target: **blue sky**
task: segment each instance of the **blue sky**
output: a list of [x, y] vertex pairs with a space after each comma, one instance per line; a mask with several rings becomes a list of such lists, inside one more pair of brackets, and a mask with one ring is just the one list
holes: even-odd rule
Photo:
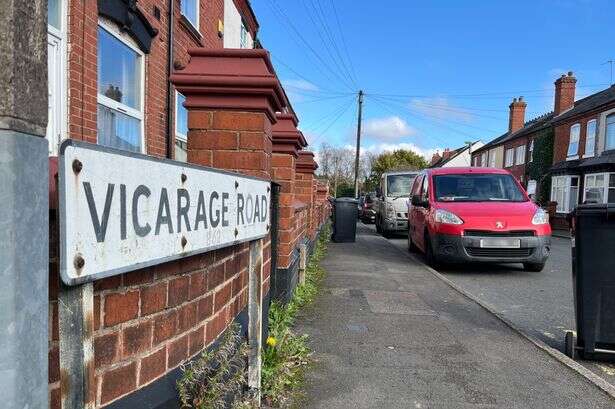
[[363, 147], [375, 151], [397, 147], [412, 148], [428, 157], [436, 149], [459, 147], [469, 140], [489, 141], [507, 130], [509, 104], [513, 97], [523, 96], [528, 104], [526, 120], [553, 109], [553, 81], [564, 72], [573, 71], [577, 78], [577, 98], [607, 87], [610, 82], [609, 65], [603, 62], [615, 58], [615, 2], [587, 0], [482, 1], [344, 0], [252, 0], [252, 5], [259, 20], [261, 42], [272, 54], [274, 64], [300, 118], [300, 127], [315, 146], [325, 141], [340, 146], [353, 144], [356, 130], [356, 89], [365, 90]]

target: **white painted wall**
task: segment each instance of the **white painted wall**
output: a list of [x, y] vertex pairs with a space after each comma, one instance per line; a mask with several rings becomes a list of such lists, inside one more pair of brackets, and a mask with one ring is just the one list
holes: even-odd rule
[[[442, 167], [460, 167], [471, 166], [471, 156], [470, 151], [466, 150], [454, 158], [443, 165]], [[483, 141], [478, 141], [473, 144], [471, 150], [474, 151], [478, 149], [484, 145]]]
[[[242, 20], [239, 12], [235, 5], [233, 0], [224, 0], [224, 31], [223, 44], [224, 48], [242, 48], [241, 43], [241, 32]], [[253, 40], [249, 32], [247, 34], [247, 48], [253, 48]]]

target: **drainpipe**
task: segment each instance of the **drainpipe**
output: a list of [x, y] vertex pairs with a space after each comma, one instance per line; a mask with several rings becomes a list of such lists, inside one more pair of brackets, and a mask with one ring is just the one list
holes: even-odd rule
[[174, 122], [173, 119], [174, 107], [173, 88], [169, 78], [172, 72], [173, 64], [174, 26], [174, 0], [169, 0], [168, 21], [168, 39], [167, 68], [168, 72], [167, 81], [167, 95], [166, 99], [167, 119], [167, 138], [166, 157], [172, 160], [174, 149], [174, 131], [173, 126]]

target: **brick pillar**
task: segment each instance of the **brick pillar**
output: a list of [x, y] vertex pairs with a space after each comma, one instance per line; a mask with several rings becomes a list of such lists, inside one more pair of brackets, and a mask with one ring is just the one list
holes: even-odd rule
[[[188, 111], [188, 162], [241, 173], [271, 180], [272, 127], [277, 121], [275, 112], [281, 112], [286, 105], [286, 98], [270, 61], [269, 54], [266, 50], [242, 49], [210, 49], [201, 48], [189, 50], [190, 60], [186, 67], [172, 75], [171, 79], [177, 90], [186, 97], [185, 107]], [[236, 254], [231, 273], [231, 281], [247, 269], [248, 260], [245, 243], [220, 251], [226, 254], [232, 251]], [[263, 298], [267, 296], [269, 290], [271, 263], [271, 245], [270, 236], [263, 239], [263, 269], [261, 285]], [[225, 277], [230, 273], [227, 269]]]
[[314, 173], [318, 166], [314, 160], [314, 154], [309, 151], [301, 151], [299, 153], [296, 165], [295, 199], [307, 205], [307, 218], [306, 235], [311, 241], [314, 232], [312, 215], [314, 198], [313, 189]]
[[290, 266], [295, 245], [293, 233], [294, 206], [295, 168], [299, 150], [308, 145], [303, 135], [297, 128], [298, 121], [294, 113], [277, 114], [278, 120], [273, 129], [272, 177], [274, 181], [280, 184], [278, 238], [278, 260], [277, 265], [279, 269], [286, 269]]

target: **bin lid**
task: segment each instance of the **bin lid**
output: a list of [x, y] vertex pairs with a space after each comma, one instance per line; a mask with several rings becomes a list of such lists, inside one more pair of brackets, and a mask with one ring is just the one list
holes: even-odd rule
[[585, 204], [577, 206], [575, 210], [575, 214], [584, 216], [589, 215], [603, 215], [608, 218], [615, 218], [615, 203], [610, 203], [608, 204]]
[[335, 202], [340, 203], [342, 202], [347, 203], [353, 203], [357, 204], [358, 202], [358, 200], [353, 198], [347, 197], [340, 197], [342, 198], [337, 198], [336, 197]]

